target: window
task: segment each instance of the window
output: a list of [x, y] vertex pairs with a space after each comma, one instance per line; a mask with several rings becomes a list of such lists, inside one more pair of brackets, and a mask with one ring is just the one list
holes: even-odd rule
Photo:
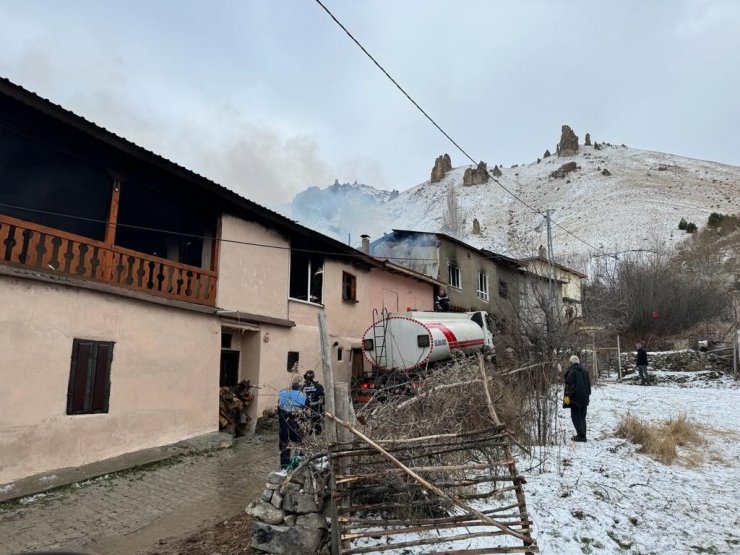
[[449, 267], [448, 284], [452, 287], [461, 288], [461, 283], [460, 268], [454, 265], [450, 264]]
[[353, 275], [343, 271], [342, 282], [342, 300], [352, 302], [357, 302], [356, 293], [356, 277]]
[[508, 288], [508, 283], [504, 280], [499, 280], [499, 296], [502, 298], [507, 298], [509, 297]]
[[290, 290], [289, 294], [291, 298], [310, 302], [320, 304], [322, 303], [323, 295], [323, 258], [319, 256], [311, 255], [307, 253], [292, 251], [291, 256], [290, 285]]
[[337, 353], [337, 361], [342, 361], [343, 357], [343, 350], [342, 348], [338, 348]]
[[486, 301], [490, 300], [489, 299], [488, 274], [481, 272], [479, 272], [478, 277], [478, 285], [477, 294], [478, 298]]
[[110, 374], [114, 342], [104, 342], [80, 339], [74, 339], [73, 344], [71, 366], [67, 398], [67, 415], [98, 413], [107, 413], [109, 408], [110, 380]]
[[292, 372], [297, 369], [299, 361], [299, 352], [288, 351], [287, 360], [287, 371]]

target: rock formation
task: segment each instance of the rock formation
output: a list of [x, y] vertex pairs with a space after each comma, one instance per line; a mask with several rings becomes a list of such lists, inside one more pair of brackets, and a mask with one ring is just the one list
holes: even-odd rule
[[476, 219], [473, 220], [473, 225], [472, 234], [476, 235], [480, 235], [481, 232], [480, 227], [479, 221]]
[[575, 161], [572, 161], [562, 165], [559, 169], [552, 171], [549, 177], [556, 178], [564, 178], [567, 173], [577, 170], [577, 165]]
[[599, 143], [594, 143], [594, 150], [601, 150], [602, 148]]
[[605, 176], [610, 176], [611, 174], [611, 172], [606, 168], [604, 168], [601, 173]]
[[481, 161], [476, 168], [467, 168], [464, 173], [463, 180], [463, 185], [466, 186], [478, 185], [487, 183], [489, 176], [486, 163]]
[[588, 133], [586, 133], [585, 138], [585, 143], [584, 141], [585, 146], [592, 146], [590, 134]]
[[451, 160], [450, 156], [447, 153], [436, 158], [434, 166], [431, 173], [431, 182], [434, 183], [441, 181], [445, 174], [452, 169]]
[[543, 155], [543, 159], [552, 156], [548, 148]]
[[558, 146], [558, 156], [564, 156], [575, 155], [578, 151], [578, 138], [573, 131], [568, 125], [563, 125], [561, 129], [561, 137]]
[[502, 173], [498, 165], [495, 165], [493, 170], [492, 171], [492, 175], [496, 177], [498, 177], [502, 175]]

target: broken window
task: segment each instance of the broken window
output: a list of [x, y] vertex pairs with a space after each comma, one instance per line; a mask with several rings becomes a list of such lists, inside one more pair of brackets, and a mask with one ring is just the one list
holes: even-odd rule
[[290, 286], [289, 296], [294, 299], [306, 301], [319, 304], [323, 303], [323, 257], [303, 252], [299, 252], [292, 250], [291, 255]]
[[73, 343], [71, 367], [67, 398], [67, 415], [98, 413], [107, 413], [109, 408], [110, 376], [113, 348], [114, 343], [79, 339], [74, 339]]
[[287, 357], [287, 368], [288, 372], [297, 371], [299, 362], [299, 352], [289, 351]]
[[345, 301], [357, 301], [356, 292], [356, 277], [353, 275], [343, 271], [342, 284], [342, 299]]
[[461, 288], [461, 275], [460, 268], [455, 265], [451, 264], [449, 265], [448, 280], [448, 284], [452, 287]]

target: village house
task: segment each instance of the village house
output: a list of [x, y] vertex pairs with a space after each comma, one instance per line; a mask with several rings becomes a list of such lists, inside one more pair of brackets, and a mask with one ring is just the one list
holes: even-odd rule
[[6, 80], [0, 80], [0, 377], [5, 385], [0, 390], [0, 484], [53, 469], [82, 465], [136, 450], [169, 444], [219, 429], [219, 386], [247, 379], [260, 388], [249, 412], [253, 420], [275, 403], [278, 390], [290, 383], [290, 369], [321, 371], [317, 314], [325, 309], [336, 377], [343, 382], [362, 372], [361, 338], [377, 310], [432, 309], [436, 280], [366, 254], [306, 228], [118, 136]]
[[486, 311], [492, 316], [497, 327], [503, 330], [506, 324], [519, 309], [519, 300], [523, 277], [520, 271], [520, 263], [515, 259], [483, 249], [478, 249], [464, 242], [443, 233], [395, 230], [370, 243], [370, 253], [380, 259], [386, 259], [420, 273], [434, 278], [443, 283], [453, 311]]
[[524, 258], [520, 260], [525, 270], [531, 277], [527, 293], [530, 305], [537, 305], [540, 297], [549, 293], [549, 286], [551, 274], [555, 281], [555, 294], [556, 310], [565, 320], [569, 321], [583, 317], [582, 298], [583, 282], [588, 276], [553, 260], [552, 268], [545, 249], [541, 247], [535, 257]]

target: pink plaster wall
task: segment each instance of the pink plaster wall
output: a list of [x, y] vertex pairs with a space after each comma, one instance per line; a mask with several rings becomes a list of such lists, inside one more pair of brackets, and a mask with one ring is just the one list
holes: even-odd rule
[[[218, 429], [218, 376], [220, 344], [220, 329], [215, 317], [83, 289], [0, 276], [0, 379], [4, 385], [0, 390], [0, 483], [58, 468], [85, 464], [135, 450], [168, 444]], [[66, 407], [73, 338], [115, 341], [111, 371], [110, 408], [107, 414], [67, 416]]]

